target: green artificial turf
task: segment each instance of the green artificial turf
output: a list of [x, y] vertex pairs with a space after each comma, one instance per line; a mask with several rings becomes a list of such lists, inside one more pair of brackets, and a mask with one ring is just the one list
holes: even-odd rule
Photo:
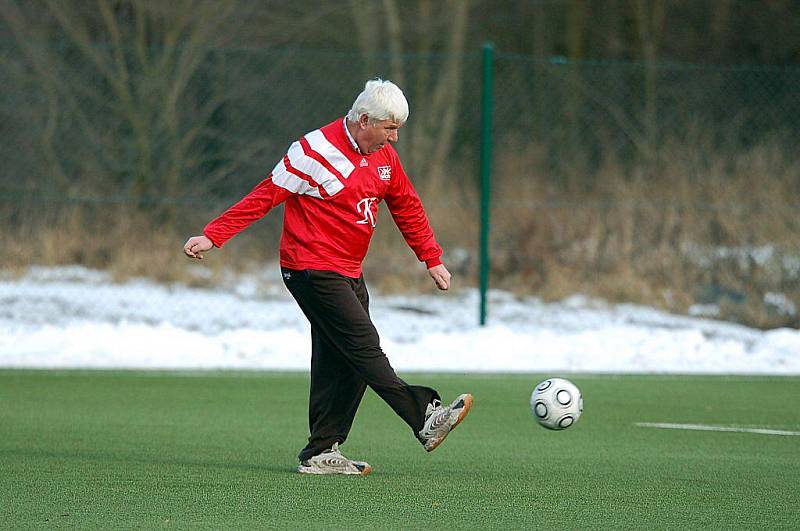
[[436, 386], [446, 399], [466, 391], [475, 395], [473, 412], [439, 449], [427, 455], [402, 422], [372, 392], [368, 392], [342, 453], [371, 462], [375, 471], [368, 477], [301, 476], [294, 472], [296, 454], [306, 440], [307, 375], [285, 373], [175, 373], [0, 370], [0, 528], [212, 528], [511, 529], [532, 528], [794, 528], [800, 521], [800, 436], [637, 428], [636, 421], [756, 426], [800, 432], [800, 378], [569, 375], [583, 391], [585, 414], [577, 425], [564, 432], [550, 432], [535, 425], [528, 407], [529, 393], [542, 375], [404, 375], [408, 382]]

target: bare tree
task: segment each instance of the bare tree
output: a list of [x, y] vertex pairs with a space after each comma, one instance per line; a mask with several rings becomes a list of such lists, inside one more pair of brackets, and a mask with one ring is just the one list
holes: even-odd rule
[[[254, 71], [225, 83], [226, 76], [236, 72], [233, 66], [215, 64], [225, 58], [219, 52], [235, 45], [236, 30], [251, 13], [253, 5], [243, 0], [232, 0], [221, 3], [213, 0], [162, 2], [154, 0], [97, 0], [93, 6], [56, 0], [40, 0], [34, 5], [11, 0], [0, 3], [0, 17], [10, 29], [20, 54], [16, 61], [30, 73], [27, 85], [42, 93], [48, 106], [31, 111], [40, 116], [41, 125], [35, 129], [42, 155], [38, 173], [67, 192], [78, 189], [115, 197], [122, 192], [128, 201], [175, 198], [185, 195], [199, 195], [240, 168], [270, 144], [267, 138], [258, 135], [236, 140], [234, 148], [210, 166], [208, 144], [215, 142], [230, 143], [230, 132], [214, 126], [214, 118], [228, 104], [264, 88], [268, 73]], [[280, 28], [284, 18], [277, 14], [270, 19], [275, 28]], [[27, 109], [12, 109], [20, 118]]]
[[[416, 82], [411, 89], [414, 118], [405, 134], [408, 139], [405, 152], [410, 165], [433, 181], [440, 179], [452, 150], [460, 108], [460, 94], [463, 81], [463, 71], [470, 2], [466, 0], [449, 0], [438, 7], [447, 18], [444, 24], [440, 23], [434, 28], [431, 23], [438, 18], [433, 14], [433, 6], [429, 0], [418, 0], [415, 11], [407, 24], [408, 31], [419, 38], [414, 49], [418, 57], [413, 74]], [[398, 58], [402, 47], [401, 40], [402, 34], [399, 18], [390, 9], [385, 12], [390, 21], [388, 26], [397, 28], [389, 33], [390, 49]], [[435, 43], [443, 49], [436, 62], [431, 61], [431, 53]], [[394, 62], [392, 69], [403, 79], [399, 63]], [[440, 35], [442, 40], [437, 44], [432, 35]], [[387, 0], [387, 4], [393, 4], [395, 0]]]
[[568, 77], [571, 89], [567, 95], [566, 102], [567, 132], [567, 142], [574, 155], [577, 151], [581, 141], [581, 125], [579, 121], [582, 115], [581, 110], [582, 96], [576, 88], [582, 84], [581, 75], [581, 66], [576, 63], [584, 58], [584, 49], [587, 39], [587, 22], [589, 18], [591, 6], [587, 0], [569, 0], [566, 21], [566, 34], [567, 54], [570, 61]]
[[403, 43], [402, 26], [399, 12], [396, 0], [383, 0], [383, 6], [384, 6], [388, 37], [390, 70], [392, 78], [399, 86], [405, 86], [405, 78], [403, 66]]
[[381, 30], [380, 20], [375, 0], [349, 0], [353, 27], [355, 34], [355, 40], [361, 53], [364, 66], [364, 77], [369, 78], [375, 76], [377, 63], [377, 54], [382, 39], [380, 38]]
[[642, 57], [644, 62], [644, 96], [643, 115], [642, 120], [644, 128], [646, 141], [648, 158], [652, 158], [655, 152], [658, 130], [657, 104], [658, 76], [657, 64], [659, 44], [664, 25], [665, 7], [663, 0], [635, 0], [634, 6]]

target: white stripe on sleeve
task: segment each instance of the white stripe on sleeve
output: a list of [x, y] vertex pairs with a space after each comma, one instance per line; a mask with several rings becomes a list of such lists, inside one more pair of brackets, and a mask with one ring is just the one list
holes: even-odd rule
[[345, 187], [336, 176], [318, 161], [306, 155], [300, 143], [295, 141], [290, 147], [288, 151], [288, 155], [290, 164], [299, 171], [311, 176], [316, 183], [323, 187], [329, 196], [333, 196]]
[[327, 139], [319, 129], [304, 135], [312, 149], [322, 155], [346, 180], [355, 168], [355, 167], [346, 156]]
[[272, 180], [274, 184], [283, 188], [293, 193], [309, 195], [318, 198], [322, 198], [317, 187], [313, 187], [306, 181], [288, 171], [282, 158], [272, 171]]

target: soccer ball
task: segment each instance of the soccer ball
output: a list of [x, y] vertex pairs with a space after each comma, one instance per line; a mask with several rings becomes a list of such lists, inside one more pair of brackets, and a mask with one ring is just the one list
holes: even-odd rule
[[583, 400], [579, 389], [571, 381], [560, 378], [550, 378], [539, 383], [532, 393], [530, 401], [531, 409], [535, 419], [541, 426], [553, 430], [563, 430], [575, 424], [579, 419], [583, 409]]

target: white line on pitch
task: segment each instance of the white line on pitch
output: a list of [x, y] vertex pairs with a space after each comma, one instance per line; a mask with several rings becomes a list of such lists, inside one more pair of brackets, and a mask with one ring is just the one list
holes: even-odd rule
[[779, 430], [759, 428], [748, 428], [728, 426], [722, 426], [698, 424], [655, 423], [642, 422], [634, 423], [635, 426], [642, 427], [665, 429], [676, 429], [705, 431], [728, 432], [751, 433], [771, 435], [792, 436], [800, 436], [800, 432], [796, 431]]

